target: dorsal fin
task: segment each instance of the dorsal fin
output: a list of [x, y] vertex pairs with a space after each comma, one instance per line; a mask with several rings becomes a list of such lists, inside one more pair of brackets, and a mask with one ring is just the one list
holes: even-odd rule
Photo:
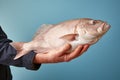
[[44, 24], [40, 26], [34, 36], [33, 39], [37, 36], [40, 35], [42, 35], [47, 32], [50, 28], [54, 26], [55, 25], [49, 24]]

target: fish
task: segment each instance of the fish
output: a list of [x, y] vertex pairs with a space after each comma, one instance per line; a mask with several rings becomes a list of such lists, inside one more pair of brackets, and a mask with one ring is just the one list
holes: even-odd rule
[[20, 50], [17, 54], [14, 59], [15, 60], [19, 58], [33, 50], [34, 52], [39, 53], [44, 53], [42, 54], [49, 52], [51, 50], [56, 49], [62, 46], [67, 43], [68, 43], [73, 47], [68, 51], [71, 51], [75, 49], [78, 45], [82, 45], [87, 44], [92, 45], [99, 41], [104, 34], [109, 30], [111, 26], [106, 22], [101, 20], [97, 20], [89, 18], [77, 18], [79, 19], [74, 19], [65, 21], [55, 24], [45, 24], [41, 25], [37, 31], [36, 31], [34, 36], [31, 41], [27, 42], [15, 42], [9, 43], [15, 48], [22, 43], [23, 44], [20, 48], [19, 50]]

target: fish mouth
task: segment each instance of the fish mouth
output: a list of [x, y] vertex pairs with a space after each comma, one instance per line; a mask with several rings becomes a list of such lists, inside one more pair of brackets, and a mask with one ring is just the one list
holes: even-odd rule
[[106, 31], [110, 29], [111, 26], [105, 22], [103, 22], [100, 27], [101, 27], [102, 31]]

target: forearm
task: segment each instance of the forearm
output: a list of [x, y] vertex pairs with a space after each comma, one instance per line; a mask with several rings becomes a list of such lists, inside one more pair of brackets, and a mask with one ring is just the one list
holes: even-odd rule
[[[3, 44], [2, 47], [0, 49], [0, 58], [1, 56], [0, 60], [0, 64], [6, 65], [10, 65], [20, 67], [24, 67], [28, 69], [35, 70], [37, 70], [40, 66], [40, 64], [35, 64], [33, 63], [35, 55], [37, 54], [32, 51], [28, 53], [30, 54], [25, 55], [22, 57], [16, 60], [14, 60], [14, 58], [17, 53], [17, 51], [9, 44], [10, 43], [4, 40], [5, 44], [4, 42], [4, 46]], [[2, 44], [1, 42], [0, 44]]]
[[5, 65], [11, 65], [21, 67], [26, 67], [27, 69], [36, 70], [40, 67], [40, 64], [34, 64], [33, 61], [36, 54], [37, 53], [32, 52], [34, 51], [29, 52], [29, 54], [25, 55], [19, 59], [16, 60], [12, 59], [16, 56], [17, 52], [16, 49], [11, 46], [10, 43], [13, 41], [9, 39], [7, 39], [7, 36], [1, 28], [0, 26], [0, 64]]

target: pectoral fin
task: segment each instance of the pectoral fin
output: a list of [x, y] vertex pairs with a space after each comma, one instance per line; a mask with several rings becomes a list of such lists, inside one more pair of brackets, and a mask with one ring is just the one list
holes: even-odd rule
[[69, 41], [71, 41], [75, 40], [78, 35], [79, 34], [68, 34], [66, 35], [65, 35], [59, 38]]

